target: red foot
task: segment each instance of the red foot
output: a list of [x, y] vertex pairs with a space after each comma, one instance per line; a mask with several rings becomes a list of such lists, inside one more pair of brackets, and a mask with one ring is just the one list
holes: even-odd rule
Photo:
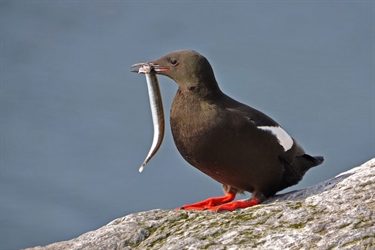
[[245, 208], [260, 204], [259, 203], [259, 201], [255, 199], [244, 201], [233, 201], [235, 197], [235, 194], [229, 193], [228, 192], [225, 196], [213, 198], [210, 198], [203, 201], [188, 205], [184, 205], [184, 206], [180, 208], [176, 208], [176, 210], [208, 210], [217, 212], [224, 211], [232, 211], [239, 208]]
[[231, 193], [227, 193], [225, 196], [212, 198], [207, 199], [203, 201], [188, 205], [184, 205], [183, 207], [175, 209], [177, 210], [181, 209], [182, 210], [206, 210], [211, 208], [231, 201], [234, 200], [234, 199], [236, 195]]
[[259, 203], [258, 200], [254, 199], [253, 199], [249, 201], [237, 201], [231, 202], [217, 206], [212, 207], [207, 209], [207, 210], [216, 211], [214, 212], [227, 211], [233, 211], [236, 209], [241, 208], [245, 208], [260, 204]]

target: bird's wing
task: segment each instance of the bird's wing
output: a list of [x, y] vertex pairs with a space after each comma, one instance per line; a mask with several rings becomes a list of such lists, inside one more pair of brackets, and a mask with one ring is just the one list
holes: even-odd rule
[[244, 118], [249, 120], [251, 122], [256, 126], [259, 127], [264, 126], [274, 127], [278, 127], [279, 125], [277, 122], [263, 113], [257, 110], [245, 105], [237, 107], [233, 107], [225, 108], [233, 114]]
[[268, 116], [261, 112], [243, 104], [236, 107], [227, 107], [226, 109], [234, 115], [239, 116], [248, 120], [259, 129], [265, 131], [271, 132], [275, 137], [275, 138], [284, 149], [284, 151], [280, 156], [279, 154], [280, 159], [290, 164], [294, 162], [296, 156], [303, 155], [305, 153], [302, 147], [290, 136], [280, 127], [278, 123]]

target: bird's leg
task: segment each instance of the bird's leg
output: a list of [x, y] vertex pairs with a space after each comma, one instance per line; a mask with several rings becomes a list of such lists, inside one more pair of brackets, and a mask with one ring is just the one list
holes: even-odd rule
[[219, 207], [226, 203], [233, 201], [236, 195], [236, 194], [227, 192], [225, 196], [212, 198], [207, 199], [203, 201], [188, 205], [185, 205], [180, 208], [177, 208], [177, 210], [181, 209], [182, 210], [212, 210], [212, 208], [217, 207]]
[[235, 201], [212, 207], [207, 209], [207, 210], [216, 211], [214, 212], [227, 211], [233, 211], [236, 209], [241, 208], [245, 208], [260, 204], [260, 202], [258, 200], [253, 198], [254, 199], [242, 201]]

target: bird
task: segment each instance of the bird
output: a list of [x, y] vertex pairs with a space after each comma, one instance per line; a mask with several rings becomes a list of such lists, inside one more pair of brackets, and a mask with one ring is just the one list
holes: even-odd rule
[[[208, 60], [204, 56], [193, 50], [179, 50], [167, 54], [160, 58], [149, 62], [156, 74], [168, 77], [175, 81], [178, 86], [170, 111], [170, 125], [175, 144], [182, 157], [191, 165], [223, 185], [224, 196], [209, 198], [203, 201], [183, 206], [176, 209], [189, 210], [232, 211], [241, 208], [245, 208], [260, 204], [279, 191], [298, 183], [310, 168], [320, 165], [325, 159], [321, 156], [311, 156], [275, 121], [264, 113], [233, 99], [221, 91], [215, 77], [214, 72]], [[236, 194], [247, 192], [253, 194], [250, 200], [235, 200]]]

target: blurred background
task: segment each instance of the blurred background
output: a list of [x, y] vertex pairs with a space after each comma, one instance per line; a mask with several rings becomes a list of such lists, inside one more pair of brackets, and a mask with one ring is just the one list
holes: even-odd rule
[[[159, 208], [170, 209], [222, 194], [221, 185], [198, 171], [183, 160], [176, 149], [167, 123], [166, 134], [162, 147], [140, 175], [138, 170], [151, 145], [153, 131], [145, 77], [130, 72], [129, 67], [134, 63], [152, 60], [177, 49], [194, 49], [207, 57], [211, 63], [222, 90], [230, 96], [271, 116], [311, 154], [325, 156], [324, 164], [309, 171], [299, 184], [282, 192], [312, 186], [375, 157], [374, 1], [224, 1], [220, 2], [154, 1], [1, 1], [1, 214], [1, 249], [17, 249], [67, 240], [100, 227], [114, 219], [131, 213]], [[177, 88], [173, 81], [159, 76], [167, 122], [171, 103]]]

